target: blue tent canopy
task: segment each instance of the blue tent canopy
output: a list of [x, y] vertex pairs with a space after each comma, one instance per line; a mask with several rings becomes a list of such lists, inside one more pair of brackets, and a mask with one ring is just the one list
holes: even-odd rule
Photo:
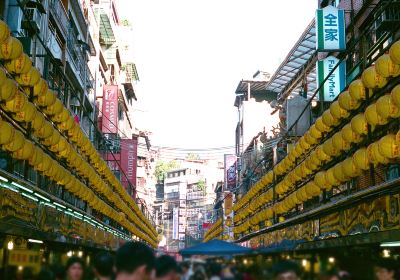
[[248, 248], [232, 243], [220, 240], [213, 240], [181, 250], [180, 253], [182, 256], [199, 255], [203, 255], [222, 256], [231, 255], [246, 254], [252, 252], [252, 249]]

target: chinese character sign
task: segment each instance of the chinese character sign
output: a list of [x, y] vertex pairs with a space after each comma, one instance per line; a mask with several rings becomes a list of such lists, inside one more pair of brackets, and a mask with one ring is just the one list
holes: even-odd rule
[[225, 184], [225, 190], [229, 191], [235, 188], [236, 186], [236, 155], [225, 155], [224, 158], [224, 170], [225, 176], [224, 174]]
[[322, 9], [318, 9], [316, 13], [316, 32], [317, 50], [322, 51], [341, 50], [345, 50], [345, 29], [344, 10], [340, 10], [332, 6], [328, 6]]
[[118, 85], [104, 85], [103, 92], [102, 118], [102, 132], [107, 133], [118, 133]]
[[319, 91], [319, 99], [325, 101], [333, 101], [336, 97], [345, 87], [346, 70], [345, 61], [341, 62], [339, 66], [328, 76], [328, 75], [339, 62], [339, 60], [333, 56], [329, 56], [323, 60], [317, 62], [317, 69], [318, 85], [321, 85], [325, 78], [328, 77], [327, 79]]
[[176, 240], [178, 239], [179, 221], [179, 208], [173, 208], [173, 226], [172, 235], [172, 239]]
[[121, 160], [121, 168], [125, 175], [121, 174], [121, 183], [127, 190], [129, 183], [133, 186], [136, 186], [137, 162], [137, 152], [138, 140], [136, 137], [132, 139], [120, 139], [121, 147], [121, 152], [120, 156]]

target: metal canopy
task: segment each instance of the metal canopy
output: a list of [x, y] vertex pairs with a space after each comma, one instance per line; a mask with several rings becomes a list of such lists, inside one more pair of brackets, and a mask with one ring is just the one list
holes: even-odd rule
[[238, 107], [240, 102], [240, 100], [246, 100], [248, 99], [248, 95], [249, 85], [250, 87], [250, 97], [255, 99], [257, 102], [261, 102], [265, 100], [269, 102], [276, 99], [276, 93], [271, 91], [266, 90], [267, 81], [242, 80], [239, 83], [235, 92], [236, 96], [234, 106]]
[[115, 43], [116, 41], [113, 29], [108, 15], [104, 10], [104, 9], [101, 8], [97, 10], [100, 14], [100, 38], [101, 42], [107, 45], [111, 45]]
[[316, 83], [315, 64], [307, 71], [306, 66], [310, 66], [311, 61], [316, 55], [316, 43], [315, 24], [315, 20], [313, 19], [289, 53], [286, 58], [281, 64], [269, 81], [266, 86], [266, 90], [275, 92], [278, 96], [278, 100], [282, 101], [291, 94], [296, 93], [298, 94], [302, 89], [302, 85], [306, 80], [307, 84], [307, 95], [311, 96], [317, 87]]

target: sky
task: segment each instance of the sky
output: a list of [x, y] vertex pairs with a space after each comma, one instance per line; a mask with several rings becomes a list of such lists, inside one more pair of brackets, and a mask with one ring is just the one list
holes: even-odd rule
[[133, 26], [134, 36], [134, 56], [140, 80], [137, 85], [138, 108], [135, 112], [136, 123], [143, 130], [148, 130], [153, 133], [150, 139], [153, 145], [194, 149], [233, 146], [236, 124], [238, 120], [237, 108], [233, 106], [236, 88], [241, 79], [250, 79], [257, 70], [267, 71], [272, 74], [284, 59], [314, 16], [317, 5], [317, 0], [156, 0], [118, 0], [120, 18], [129, 20]]

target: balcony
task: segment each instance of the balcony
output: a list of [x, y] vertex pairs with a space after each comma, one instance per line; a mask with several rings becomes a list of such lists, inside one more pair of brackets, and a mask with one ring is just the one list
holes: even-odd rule
[[54, 58], [60, 60], [61, 62], [62, 58], [62, 49], [56, 37], [56, 35], [51, 32], [49, 32], [48, 44], [48, 48], [49, 48]]
[[68, 29], [69, 23], [68, 19], [67, 14], [63, 5], [60, 0], [49, 0], [49, 5], [51, 14], [52, 14], [54, 19], [56, 22], [59, 30], [61, 30], [64, 36], [64, 38], [66, 38], [68, 34]]

